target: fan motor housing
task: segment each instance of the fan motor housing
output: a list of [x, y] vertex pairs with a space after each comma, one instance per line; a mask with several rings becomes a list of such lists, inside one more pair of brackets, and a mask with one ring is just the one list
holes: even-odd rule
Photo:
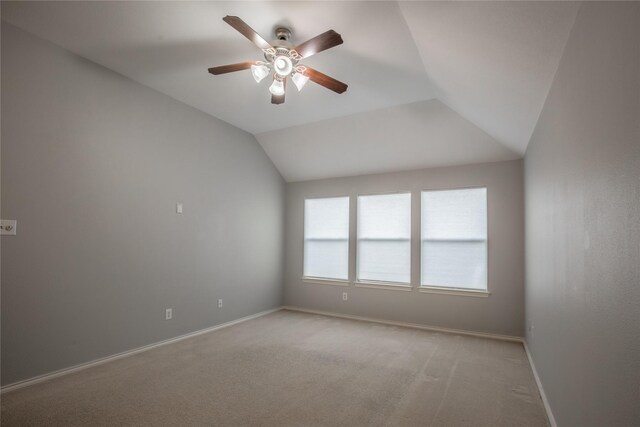
[[292, 33], [291, 33], [290, 29], [283, 27], [277, 27], [275, 31], [276, 39], [280, 40], [281, 41], [288, 41], [290, 38]]
[[291, 37], [292, 33], [289, 28], [281, 27], [277, 27], [274, 32], [276, 39], [271, 42], [272, 46], [277, 49], [278, 48], [293, 49], [293, 44], [289, 41]]

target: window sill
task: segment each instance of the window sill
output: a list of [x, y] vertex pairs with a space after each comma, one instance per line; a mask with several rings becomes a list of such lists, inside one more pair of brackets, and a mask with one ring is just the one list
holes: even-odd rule
[[355, 284], [356, 287], [364, 288], [381, 289], [385, 290], [408, 291], [412, 291], [412, 286], [408, 284], [403, 284], [397, 283], [399, 284], [385, 283], [372, 282], [360, 281], [356, 281]]
[[348, 280], [334, 279], [319, 278], [311, 277], [306, 277], [302, 276], [302, 281], [306, 283], [319, 284], [327, 285], [340, 286], [348, 287], [350, 283]]
[[488, 297], [492, 294], [490, 292], [482, 290], [462, 289], [455, 288], [433, 287], [419, 287], [419, 292], [424, 293], [430, 293], [450, 295], [454, 295], [475, 297], [479, 297], [483, 298]]

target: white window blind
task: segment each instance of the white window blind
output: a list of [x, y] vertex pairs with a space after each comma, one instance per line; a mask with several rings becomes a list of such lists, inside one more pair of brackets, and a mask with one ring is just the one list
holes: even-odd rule
[[348, 280], [349, 221], [349, 197], [339, 197], [335, 198], [306, 199], [304, 215], [304, 276], [320, 278]]
[[397, 194], [362, 196], [358, 197], [357, 232], [357, 280], [362, 281], [373, 281], [397, 283], [410, 283], [411, 223], [411, 194], [407, 193]]
[[442, 287], [483, 290], [487, 290], [487, 188], [477, 188], [441, 191], [422, 191], [421, 222], [422, 226], [421, 235], [421, 286]]

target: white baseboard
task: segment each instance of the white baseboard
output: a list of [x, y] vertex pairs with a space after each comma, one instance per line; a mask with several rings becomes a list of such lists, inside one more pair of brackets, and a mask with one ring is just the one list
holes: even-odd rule
[[2, 394], [25, 387], [44, 382], [59, 377], [126, 357], [162, 346], [174, 343], [203, 334], [211, 332], [240, 323], [260, 317], [284, 309], [281, 307], [261, 312], [207, 328], [181, 335], [177, 337], [158, 342], [91, 361], [38, 376], [7, 385], [1, 387], [0, 392]]
[[548, 401], [538, 374], [526, 341], [527, 340], [523, 340], [523, 343], [528, 360], [533, 372], [534, 376], [540, 395], [551, 427], [558, 427], [556, 422]]
[[292, 306], [284, 306], [283, 309], [293, 311], [322, 315], [341, 318], [355, 320], [384, 324], [438, 332], [472, 336], [514, 342], [523, 342], [523, 337], [504, 335], [463, 330], [419, 324], [395, 321], [358, 316], [344, 314], [304, 308]]

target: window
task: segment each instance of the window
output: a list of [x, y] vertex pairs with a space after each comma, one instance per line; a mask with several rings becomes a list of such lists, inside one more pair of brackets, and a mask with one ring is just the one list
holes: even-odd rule
[[411, 220], [411, 193], [364, 196], [358, 197], [357, 231], [357, 281], [366, 281], [400, 283], [410, 284]]
[[349, 197], [339, 197], [335, 198], [306, 199], [304, 215], [304, 276], [329, 279], [348, 280], [349, 225]]
[[481, 290], [487, 290], [487, 188], [476, 188], [441, 191], [422, 191], [421, 222], [422, 226], [421, 237], [421, 286]]

